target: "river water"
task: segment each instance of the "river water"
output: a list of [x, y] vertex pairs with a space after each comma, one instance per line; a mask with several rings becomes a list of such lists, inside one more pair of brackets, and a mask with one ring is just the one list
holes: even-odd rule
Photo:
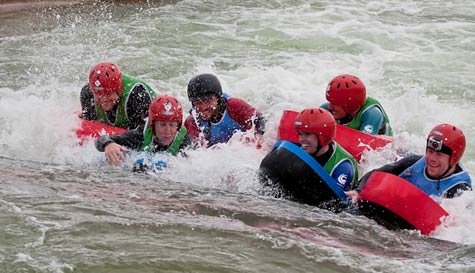
[[[463, 161], [473, 178], [475, 167], [475, 112], [475, 4], [471, 1], [312, 1], [286, 0], [274, 1], [187, 0], [183, 1], [149, 1], [90, 4], [0, 14], [0, 272], [88, 272], [475, 272], [475, 194], [469, 191], [456, 199], [443, 201], [442, 206], [451, 214], [433, 234], [426, 237], [415, 231], [391, 231], [364, 217], [343, 213], [338, 214], [283, 200], [263, 196], [256, 174], [260, 162], [275, 140], [277, 124], [284, 109], [299, 109], [323, 104], [326, 85], [336, 74], [349, 73], [359, 76], [366, 84], [368, 94], [380, 100], [388, 113], [395, 133], [395, 148], [367, 153], [359, 169], [362, 173], [392, 160], [398, 147], [423, 153], [426, 134], [436, 123], [449, 122], [461, 127], [467, 135], [467, 147]], [[246, 100], [267, 115], [269, 121], [263, 149], [257, 150], [236, 140], [217, 149], [192, 151], [187, 159], [171, 158], [167, 170], [151, 174], [133, 174], [127, 166], [115, 168], [105, 165], [102, 154], [96, 151], [91, 141], [79, 146], [73, 132], [80, 122], [73, 112], [80, 108], [79, 91], [86, 81], [89, 69], [96, 63], [104, 60], [115, 62], [127, 73], [145, 80], [160, 93], [178, 96], [187, 111], [191, 108], [186, 96], [186, 84], [194, 74], [206, 72], [216, 73], [229, 94]]]

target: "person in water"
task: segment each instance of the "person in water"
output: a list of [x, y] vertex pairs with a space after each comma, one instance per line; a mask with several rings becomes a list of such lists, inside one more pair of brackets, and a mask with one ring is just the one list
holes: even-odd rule
[[366, 95], [366, 90], [365, 86], [361, 80], [353, 75], [345, 74], [334, 77], [329, 83], [326, 90], [326, 98], [327, 102], [320, 106], [330, 111], [338, 123], [351, 128], [373, 135], [385, 135], [392, 136], [392, 129], [390, 126], [388, 116], [379, 102], [375, 99]]
[[364, 175], [361, 179], [358, 188], [354, 190], [346, 192], [347, 196], [351, 198], [354, 203], [358, 201], [359, 193], [363, 188], [371, 174], [375, 171], [380, 171], [397, 175], [402, 178], [413, 184], [430, 196], [434, 196], [446, 198], [452, 198], [458, 196], [464, 191], [471, 190], [471, 179], [467, 171], [460, 163], [466, 144], [465, 137], [462, 131], [454, 125], [448, 124], [441, 124], [434, 127], [430, 132], [427, 138], [425, 155], [411, 155], [397, 161], [373, 170]]
[[105, 152], [106, 161], [111, 165], [118, 166], [126, 159], [124, 153], [129, 153], [129, 149], [145, 151], [151, 153], [166, 152], [172, 155], [180, 154], [184, 156], [184, 150], [192, 144], [192, 139], [187, 133], [186, 128], [182, 126], [183, 116], [182, 105], [174, 96], [162, 95], [154, 99], [150, 104], [148, 112], [148, 118], [144, 126], [140, 126], [136, 129], [130, 130], [122, 134], [101, 136], [95, 140], [96, 149], [101, 152]]
[[296, 118], [294, 125], [295, 130], [298, 132], [299, 140], [302, 149], [309, 154], [324, 168], [343, 190], [349, 190], [355, 188], [358, 180], [358, 173], [356, 160], [334, 140], [336, 135], [336, 121], [328, 110], [321, 108], [308, 108], [300, 112]]
[[118, 66], [109, 62], [100, 62], [90, 70], [88, 83], [81, 90], [80, 98], [82, 110], [79, 116], [85, 120], [95, 120], [100, 121], [106, 124], [130, 130], [138, 127], [144, 124], [150, 102], [155, 97], [155, 93], [150, 86], [143, 81], [122, 73]]
[[242, 99], [234, 98], [223, 92], [220, 81], [215, 75], [209, 74], [201, 74], [192, 78], [189, 82], [187, 89], [188, 97], [192, 105], [191, 111], [184, 124], [192, 138], [208, 146], [208, 147], [218, 143], [225, 143], [229, 141], [235, 132], [239, 131], [243, 132], [254, 129], [255, 141], [259, 147], [262, 143], [263, 135], [265, 131], [265, 125], [266, 121], [262, 113], [257, 110]]

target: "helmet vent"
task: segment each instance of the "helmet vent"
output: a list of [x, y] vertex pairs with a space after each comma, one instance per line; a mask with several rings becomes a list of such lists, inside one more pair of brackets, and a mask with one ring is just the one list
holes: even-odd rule
[[345, 82], [345, 85], [348, 90], [349, 86], [348, 82]]

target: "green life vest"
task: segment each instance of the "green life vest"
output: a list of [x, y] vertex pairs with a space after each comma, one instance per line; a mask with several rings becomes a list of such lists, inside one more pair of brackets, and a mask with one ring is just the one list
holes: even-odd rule
[[122, 73], [122, 79], [123, 87], [122, 94], [119, 100], [118, 105], [116, 119], [114, 123], [113, 123], [108, 120], [106, 115], [100, 104], [96, 103], [96, 109], [97, 117], [98, 121], [114, 126], [122, 128], [128, 128], [128, 122], [125, 111], [127, 99], [134, 87], [138, 84], [143, 84], [150, 95], [152, 99], [156, 96], [154, 91], [148, 84], [141, 80]]
[[[177, 132], [175, 138], [166, 151], [172, 155], [176, 156], [177, 155], [184, 138], [186, 136], [187, 132], [186, 128], [183, 125]], [[153, 136], [154, 138], [152, 131], [148, 125], [148, 120], [146, 121], [144, 132], [144, 140], [142, 145], [140, 149], [142, 151], [151, 152], [153, 143]]]
[[382, 113], [384, 118], [384, 122], [386, 130], [385, 129], [384, 135], [392, 136], [393, 134], [392, 129], [389, 123], [389, 119], [386, 113], [380, 103], [375, 99], [371, 97], [367, 97], [367, 99], [365, 103], [360, 109], [357, 113], [355, 117], [348, 123], [344, 124], [345, 126], [358, 130], [360, 130], [362, 117], [366, 110], [373, 106], [377, 107]]
[[355, 174], [352, 181], [351, 182], [351, 189], [353, 189], [357, 186], [358, 178], [358, 172], [357, 165], [356, 161], [351, 154], [350, 154], [343, 148], [334, 141], [333, 143], [335, 148], [333, 153], [329, 159], [323, 167], [330, 175], [332, 174], [335, 167], [336, 166], [342, 161], [348, 159], [350, 160], [352, 164], [355, 171]]

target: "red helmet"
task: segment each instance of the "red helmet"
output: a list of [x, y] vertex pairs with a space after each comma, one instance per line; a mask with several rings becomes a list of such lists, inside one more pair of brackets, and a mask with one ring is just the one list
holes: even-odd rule
[[347, 74], [343, 74], [335, 77], [330, 82], [327, 87], [326, 94], [326, 98], [329, 103], [342, 107], [346, 113], [352, 113], [360, 108], [365, 103], [366, 99], [366, 89], [364, 84], [359, 78], [352, 75]]
[[310, 109], [305, 109], [301, 112], [300, 112], [295, 121], [294, 126], [295, 130], [302, 132], [313, 133], [317, 135], [320, 146], [325, 146], [331, 143], [334, 138], [336, 134], [336, 124], [335, 120], [333, 116], [330, 112], [325, 109], [321, 108], [308, 108]]
[[459, 162], [464, 152], [466, 146], [466, 142], [465, 137], [462, 131], [458, 128], [453, 125], [447, 124], [441, 124], [434, 127], [429, 134], [427, 140], [427, 148], [433, 149], [433, 150], [447, 154], [450, 156], [449, 163], [450, 166], [453, 166]]
[[92, 68], [89, 75], [89, 86], [92, 92], [97, 95], [108, 95], [106, 94], [116, 93], [121, 97], [123, 88], [122, 83], [122, 73], [119, 67], [112, 63], [107, 62], [99, 63]]
[[183, 115], [182, 105], [175, 97], [166, 95], [161, 95], [152, 100], [149, 106], [149, 118], [148, 123], [151, 130], [153, 131], [154, 129], [153, 125], [155, 121], [178, 121], [180, 126], [181, 126]]

